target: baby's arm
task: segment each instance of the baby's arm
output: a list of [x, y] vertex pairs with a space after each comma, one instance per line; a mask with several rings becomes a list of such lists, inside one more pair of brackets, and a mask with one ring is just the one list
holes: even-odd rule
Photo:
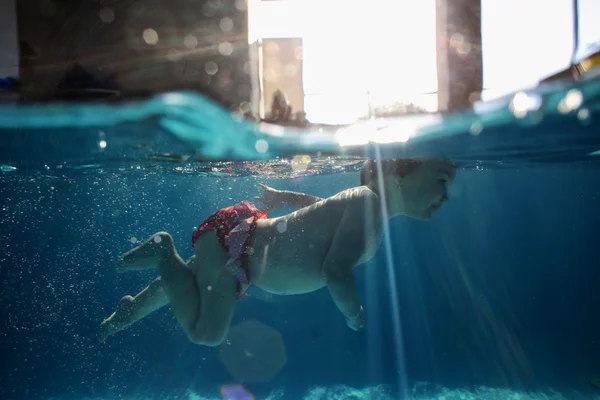
[[372, 204], [375, 209], [380, 202], [372, 192], [363, 192], [361, 195], [350, 199], [340, 200], [339, 207], [345, 207], [344, 213], [335, 232], [334, 237], [323, 263], [323, 270], [330, 293], [337, 307], [344, 316], [349, 327], [356, 330], [364, 326], [364, 314], [357, 291], [353, 268], [361, 259], [367, 248], [369, 236], [377, 233], [374, 223], [373, 215], [367, 212], [366, 204]]
[[280, 191], [281, 201], [285, 206], [300, 208], [306, 207], [324, 199], [312, 195], [299, 192], [285, 191]]
[[265, 206], [265, 211], [269, 211], [277, 208], [284, 207], [304, 208], [324, 199], [315, 196], [298, 192], [286, 191], [274, 189], [263, 184], [259, 184], [259, 187], [262, 192], [262, 197], [255, 196], [255, 199], [262, 202]]

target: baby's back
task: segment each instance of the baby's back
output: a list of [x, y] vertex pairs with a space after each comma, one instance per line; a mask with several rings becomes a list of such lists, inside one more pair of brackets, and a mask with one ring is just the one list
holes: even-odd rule
[[299, 294], [311, 292], [326, 286], [322, 269], [323, 260], [326, 256], [343, 214], [349, 197], [360, 195], [361, 188], [355, 188], [341, 192], [336, 195], [282, 217], [260, 220], [251, 240], [250, 265], [252, 283], [264, 290], [277, 294]]

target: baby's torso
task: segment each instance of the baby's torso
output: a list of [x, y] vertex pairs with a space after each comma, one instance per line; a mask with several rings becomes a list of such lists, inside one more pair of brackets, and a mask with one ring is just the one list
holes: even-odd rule
[[[334, 197], [282, 217], [260, 220], [251, 238], [249, 255], [251, 278], [252, 284], [257, 286], [266, 291], [277, 294], [299, 294], [311, 292], [320, 289], [326, 285], [322, 268], [323, 261], [328, 251], [341, 219], [345, 210], [344, 204]], [[365, 250], [361, 263], [367, 260], [373, 255], [380, 243], [379, 235], [375, 235]]]

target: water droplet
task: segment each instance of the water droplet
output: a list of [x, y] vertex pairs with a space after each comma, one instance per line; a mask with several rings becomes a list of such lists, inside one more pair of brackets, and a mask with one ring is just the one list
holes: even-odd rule
[[198, 41], [196, 37], [190, 34], [188, 35], [186, 35], [184, 39], [184, 46], [189, 49], [193, 49], [194, 48], [198, 45]]
[[267, 55], [272, 56], [276, 56], [279, 52], [279, 46], [277, 43], [273, 42], [267, 42], [264, 48]]
[[575, 89], [570, 89], [567, 93], [563, 99], [559, 103], [558, 107], [558, 111], [563, 114], [566, 114], [570, 112], [578, 109], [582, 105], [583, 101], [583, 94], [579, 90]]
[[517, 92], [513, 98], [510, 103], [509, 108], [516, 118], [524, 118], [527, 114], [529, 112], [537, 110], [541, 107], [542, 101], [541, 97], [537, 95], [529, 95], [524, 92]]
[[577, 118], [582, 122], [589, 122], [590, 120], [590, 113], [589, 109], [585, 108], [583, 108], [579, 110], [577, 114]]
[[228, 17], [225, 17], [221, 19], [219, 24], [220, 28], [223, 32], [229, 32], [233, 29], [234, 25], [233, 21], [232, 19]]
[[0, 171], [5, 172], [12, 172], [17, 170], [17, 168], [13, 166], [7, 165], [0, 165]]
[[251, 66], [250, 62], [245, 62], [243, 67], [244, 71], [246, 74], [250, 74], [252, 71], [252, 64]]
[[451, 47], [457, 48], [465, 43], [463, 34], [458, 33], [454, 33], [450, 38], [449, 43]]
[[277, 227], [276, 227], [279, 233], [283, 233], [287, 231], [287, 223], [284, 221], [282, 221], [277, 224]]
[[218, 66], [215, 62], [211, 61], [210, 61], [205, 64], [205, 72], [209, 75], [215, 75], [218, 71]]
[[264, 70], [264, 80], [270, 83], [274, 83], [278, 81], [280, 77], [278, 73], [272, 68], [268, 68]]
[[102, 8], [99, 12], [99, 17], [102, 22], [105, 23], [109, 24], [109, 23], [113, 22], [115, 17], [114, 12], [111, 8], [105, 7], [106, 8]]
[[471, 134], [475, 136], [479, 135], [482, 131], [483, 129], [483, 125], [480, 123], [476, 122], [471, 125], [470, 130], [469, 130]]
[[149, 28], [143, 31], [143, 38], [145, 42], [149, 45], [155, 45], [158, 43], [159, 39], [158, 34], [154, 29]]
[[296, 75], [297, 71], [297, 69], [295, 65], [291, 64], [286, 64], [284, 68], [284, 74], [289, 77], [293, 77]]
[[235, 8], [240, 11], [245, 11], [246, 9], [246, 1], [244, 0], [235, 0]]
[[255, 149], [260, 153], [264, 153], [268, 151], [269, 146], [267, 141], [263, 139], [260, 139], [256, 141], [255, 145]]
[[473, 92], [469, 95], [468, 99], [471, 104], [473, 104], [477, 102], [481, 99], [481, 94], [478, 92]]
[[170, 61], [175, 62], [179, 61], [182, 57], [182, 52], [179, 51], [175, 49], [169, 49], [165, 57]]
[[309, 155], [297, 155], [292, 158], [291, 162], [292, 170], [295, 172], [303, 172], [307, 170], [309, 165], [311, 161], [311, 159]]
[[468, 54], [471, 50], [471, 45], [468, 43], [462, 43], [462, 44], [456, 47], [456, 52], [459, 54], [464, 55]]
[[216, 15], [217, 9], [217, 7], [211, 2], [205, 2], [203, 6], [202, 7], [203, 14], [209, 17]]
[[231, 43], [227, 42], [223, 42], [218, 45], [218, 49], [219, 53], [225, 56], [228, 56], [232, 54], [233, 52], [233, 47]]

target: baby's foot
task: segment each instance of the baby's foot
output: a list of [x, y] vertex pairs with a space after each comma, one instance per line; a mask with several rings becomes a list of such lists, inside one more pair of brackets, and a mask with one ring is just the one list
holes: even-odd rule
[[133, 260], [130, 258], [124, 258], [130, 253], [126, 253], [126, 254], [120, 257], [119, 258], [116, 264], [116, 270], [118, 273], [122, 273], [147, 269], [151, 267], [150, 265], [146, 264], [140, 264], [137, 260]]
[[125, 272], [141, 270], [152, 268], [156, 268], [157, 261], [164, 250], [163, 235], [159, 233], [151, 237], [142, 244], [121, 256], [117, 262], [116, 269], [120, 273]]
[[130, 316], [133, 305], [133, 297], [128, 295], [120, 299], [115, 312], [101, 323], [99, 335], [99, 340], [104, 343], [108, 337], [115, 334], [129, 325], [128, 318]]

